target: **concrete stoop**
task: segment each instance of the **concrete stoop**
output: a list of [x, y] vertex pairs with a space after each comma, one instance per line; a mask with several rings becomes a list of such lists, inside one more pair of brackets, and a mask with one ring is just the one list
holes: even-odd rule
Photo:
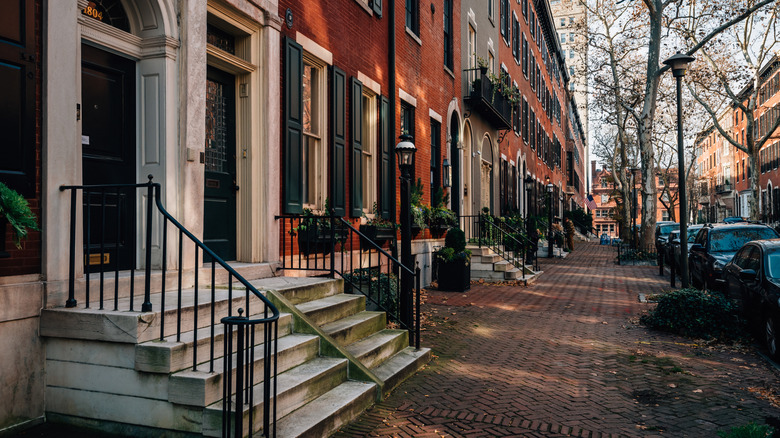
[[[502, 282], [506, 281], [519, 282], [528, 284], [534, 281], [541, 272], [533, 271], [531, 266], [516, 267], [486, 247], [481, 247], [474, 245], [468, 245], [467, 248], [472, 252], [471, 263], [471, 276], [472, 280], [476, 280], [483, 279], [490, 282]], [[523, 270], [525, 274], [523, 277]]]
[[[165, 308], [161, 310], [162, 294], [152, 295], [153, 312], [97, 310], [97, 306], [73, 309], [57, 308], [43, 310], [41, 317], [41, 335], [46, 338], [47, 383], [46, 388], [47, 414], [76, 423], [87, 421], [93, 426], [122, 424], [122, 430], [137, 436], [152, 436], [169, 433], [220, 436], [222, 431], [223, 354], [226, 337], [218, 316], [212, 330], [210, 295], [202, 287], [196, 303], [192, 291], [183, 290], [181, 310], [175, 307], [177, 291], [165, 293]], [[326, 436], [353, 419], [429, 361], [430, 349], [409, 347], [409, 334], [406, 330], [388, 329], [385, 312], [366, 312], [366, 298], [361, 295], [344, 294], [344, 281], [318, 278], [273, 277], [256, 279], [251, 282], [282, 311], [276, 335], [276, 386], [277, 437]], [[245, 436], [250, 436], [262, 427], [264, 375], [263, 351], [264, 327], [259, 324], [255, 330], [255, 356], [252, 365], [253, 400], [244, 407]], [[246, 299], [242, 289], [234, 284], [231, 293], [225, 288], [217, 287], [215, 313], [224, 317], [231, 307], [235, 316], [239, 307], [246, 307]], [[262, 307], [256, 298], [248, 316], [259, 316]], [[180, 340], [176, 340], [176, 317], [180, 310], [182, 316]], [[160, 321], [164, 317], [165, 329], [160, 341]], [[215, 359], [212, 372], [209, 362], [212, 353]], [[198, 366], [193, 370], [193, 356], [197, 358]], [[120, 307], [131, 298], [119, 299]], [[247, 431], [251, 415], [253, 430]]]

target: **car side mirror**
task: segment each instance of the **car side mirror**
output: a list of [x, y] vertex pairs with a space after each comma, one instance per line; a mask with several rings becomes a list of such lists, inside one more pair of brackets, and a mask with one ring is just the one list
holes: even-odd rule
[[701, 244], [695, 243], [690, 247], [689, 251], [692, 252], [700, 252], [704, 251], [704, 247]]
[[739, 276], [741, 280], [755, 280], [757, 276], [757, 274], [755, 270], [751, 269], [745, 269], [741, 271], [740, 270]]

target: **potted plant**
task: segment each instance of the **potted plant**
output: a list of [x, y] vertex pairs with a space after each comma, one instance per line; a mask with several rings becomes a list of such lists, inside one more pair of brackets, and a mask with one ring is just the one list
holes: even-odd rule
[[412, 220], [411, 227], [411, 231], [414, 238], [426, 227], [430, 213], [430, 208], [422, 203], [423, 191], [423, 186], [420, 178], [418, 178], [416, 183], [412, 184], [410, 189], [410, 211]]
[[5, 250], [5, 236], [6, 224], [10, 224], [12, 240], [17, 248], [21, 250], [21, 240], [26, 238], [29, 230], [39, 231], [36, 217], [32, 212], [27, 202], [21, 194], [9, 188], [4, 184], [0, 182], [0, 233], [2, 233], [2, 237], [0, 237], [0, 258], [6, 258], [10, 256]]
[[462, 292], [470, 288], [470, 260], [471, 252], [466, 249], [465, 233], [460, 228], [451, 228], [447, 233], [445, 240], [445, 247], [439, 250], [434, 253], [437, 268], [438, 290]]
[[455, 212], [445, 207], [449, 199], [449, 194], [444, 194], [443, 190], [440, 186], [433, 194], [432, 198], [434, 207], [430, 211], [430, 215], [428, 219], [428, 225], [434, 238], [439, 238], [446, 233], [447, 230], [457, 226], [457, 218]]
[[372, 209], [372, 218], [368, 218], [365, 214], [363, 215], [366, 219], [365, 223], [360, 225], [359, 230], [365, 237], [361, 237], [361, 249], [364, 250], [371, 247], [366, 240], [366, 238], [372, 241], [381, 247], [386, 242], [396, 238], [396, 233], [397, 225], [390, 221], [382, 218], [378, 208], [377, 203], [374, 203]]
[[337, 225], [330, 216], [324, 213], [330, 211], [327, 199], [326, 202], [326, 207], [323, 213], [316, 213], [312, 210], [307, 208], [303, 209], [303, 214], [297, 227], [293, 228], [290, 232], [290, 234], [297, 237], [299, 250], [302, 254], [307, 256], [314, 253], [331, 253], [332, 248], [331, 243], [331, 230], [335, 243], [344, 242], [346, 234], [345, 230]]

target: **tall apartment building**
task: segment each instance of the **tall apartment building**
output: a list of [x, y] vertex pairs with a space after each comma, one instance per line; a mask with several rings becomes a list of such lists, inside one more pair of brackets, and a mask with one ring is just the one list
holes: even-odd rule
[[[588, 18], [587, 9], [577, 0], [550, 0], [550, 5], [567, 70], [570, 77], [570, 82], [569, 86], [577, 105], [577, 109], [583, 130], [587, 134], [589, 128], [588, 111], [588, 95], [589, 91], [586, 70], [588, 60], [587, 41], [587, 22]], [[586, 147], [585, 163], [589, 162], [589, 151]]]

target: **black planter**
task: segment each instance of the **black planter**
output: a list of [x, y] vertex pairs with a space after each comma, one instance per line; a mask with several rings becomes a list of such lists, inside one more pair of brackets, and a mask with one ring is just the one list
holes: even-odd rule
[[431, 235], [435, 238], [440, 238], [446, 234], [446, 233], [451, 227], [447, 225], [441, 225], [435, 224], [430, 226]]
[[4, 216], [3, 218], [0, 218], [0, 258], [6, 258], [11, 257], [9, 253], [5, 251], [6, 235], [6, 228], [7, 221]]
[[[322, 227], [316, 225], [309, 226], [304, 230], [300, 230], [296, 232], [298, 239], [298, 245], [300, 253], [307, 256], [310, 254], [320, 253], [327, 254], [331, 253], [332, 248], [330, 234], [331, 230], [327, 227]], [[339, 229], [334, 229], [334, 244], [344, 240], [345, 232]]]
[[412, 237], [416, 238], [422, 230], [422, 227], [413, 222], [412, 223], [410, 228], [412, 236]]
[[470, 289], [470, 259], [457, 259], [447, 262], [438, 260], [438, 289], [444, 291], [462, 292], [466, 290]]
[[[381, 247], [387, 242], [393, 240], [396, 236], [396, 232], [395, 227], [391, 226], [364, 225], [360, 225], [359, 229], [362, 234], [366, 236], [367, 239], [372, 241]], [[361, 250], [365, 250], [373, 248], [373, 245], [370, 245], [365, 238], [361, 237]]]

